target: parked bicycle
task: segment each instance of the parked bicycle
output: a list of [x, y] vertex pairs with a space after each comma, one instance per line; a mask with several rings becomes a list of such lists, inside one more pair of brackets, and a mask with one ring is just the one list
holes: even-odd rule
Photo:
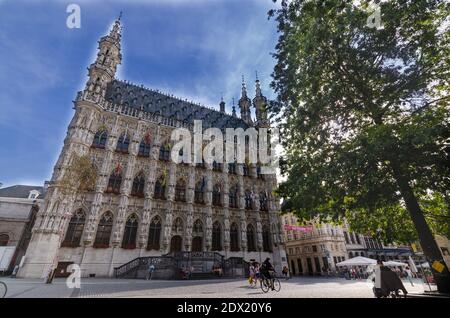
[[5, 283], [1, 281], [0, 282], [0, 298], [5, 298], [6, 296], [7, 291], [7, 287], [6, 283]]

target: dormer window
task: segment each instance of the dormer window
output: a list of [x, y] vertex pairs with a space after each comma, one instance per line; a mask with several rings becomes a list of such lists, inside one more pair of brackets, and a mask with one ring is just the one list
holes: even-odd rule
[[28, 199], [37, 199], [40, 194], [40, 192], [36, 190], [31, 190], [29, 193]]

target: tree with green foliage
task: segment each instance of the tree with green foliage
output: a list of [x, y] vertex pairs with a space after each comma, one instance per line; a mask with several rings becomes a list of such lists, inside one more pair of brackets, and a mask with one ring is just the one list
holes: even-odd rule
[[349, 219], [351, 227], [375, 231], [379, 229], [386, 240], [411, 241], [418, 237], [423, 250], [431, 264], [441, 265], [432, 269], [440, 292], [450, 292], [450, 276], [427, 220], [436, 232], [448, 232], [450, 201], [450, 160], [448, 148], [450, 137], [449, 81], [450, 77], [449, 4], [443, 1], [423, 0], [390, 0], [379, 3], [381, 27], [375, 28], [366, 22], [371, 13], [368, 1], [318, 0], [283, 0], [278, 8], [269, 12], [278, 22], [279, 39], [274, 56], [277, 60], [272, 85], [279, 99], [270, 106], [271, 115], [279, 120], [285, 152], [285, 162], [281, 170], [289, 177], [280, 186], [278, 192], [284, 199], [286, 209], [304, 218], [316, 215], [333, 220]]

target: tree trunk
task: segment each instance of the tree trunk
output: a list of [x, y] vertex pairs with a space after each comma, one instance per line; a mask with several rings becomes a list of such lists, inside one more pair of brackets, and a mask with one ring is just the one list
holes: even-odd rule
[[[391, 166], [399, 189], [417, 231], [422, 249], [430, 264], [430, 268], [433, 274], [439, 292], [450, 294], [450, 273], [447, 267], [440, 250], [428, 225], [425, 219], [423, 212], [420, 207], [417, 199], [412, 189], [409, 184], [409, 179], [405, 176], [404, 172], [396, 160], [391, 160]], [[444, 269], [440, 272], [433, 268], [433, 263], [437, 261], [444, 266]]]

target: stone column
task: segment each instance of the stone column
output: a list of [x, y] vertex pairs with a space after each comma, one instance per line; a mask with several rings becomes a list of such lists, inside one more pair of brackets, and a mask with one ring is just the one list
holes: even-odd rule
[[[225, 180], [223, 188], [223, 202], [224, 224], [223, 246], [223, 248], [227, 257], [230, 249], [230, 225], [229, 196], [229, 187], [230, 189], [228, 174], [224, 172], [229, 170], [225, 169], [224, 168], [223, 178]], [[224, 164], [224, 167], [228, 166]]]
[[206, 218], [206, 226], [205, 247], [206, 251], [211, 251], [212, 243], [212, 189], [213, 191], [212, 176], [211, 165], [207, 164], [206, 187], [205, 198], [205, 202], [206, 208], [205, 206]]
[[166, 192], [167, 194], [166, 211], [166, 215], [164, 227], [163, 245], [163, 249], [166, 254], [170, 251], [171, 233], [173, 217], [173, 204], [175, 195], [176, 173], [176, 164], [170, 161], [168, 181]]
[[194, 223], [193, 217], [194, 211], [193, 207], [195, 191], [195, 170], [194, 166], [190, 166], [188, 179], [187, 186], [186, 198], [187, 208], [187, 221], [185, 235], [185, 247], [186, 251], [191, 251], [192, 247], [192, 237], [193, 221]]

